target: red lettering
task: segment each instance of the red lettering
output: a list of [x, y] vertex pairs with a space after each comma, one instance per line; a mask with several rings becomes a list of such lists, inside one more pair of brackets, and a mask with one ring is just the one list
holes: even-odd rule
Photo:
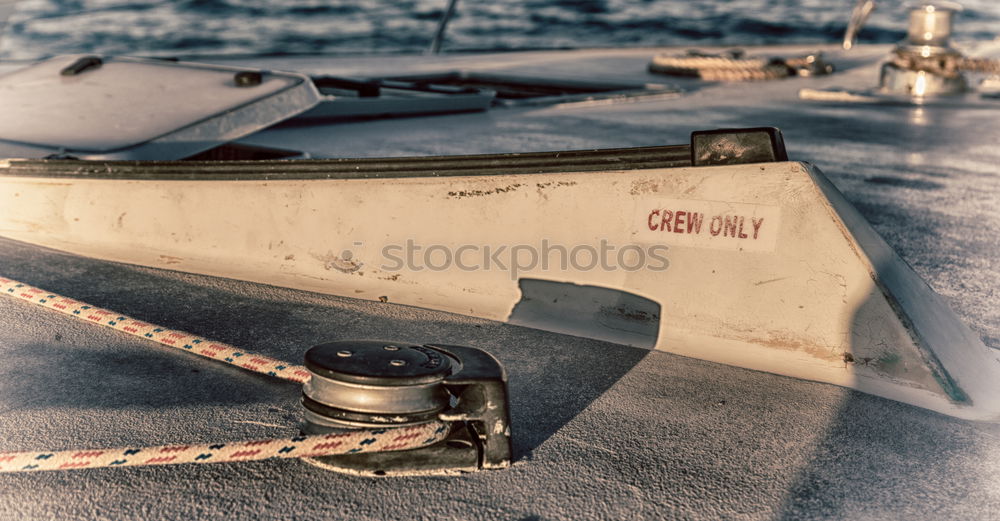
[[674, 217], [674, 224], [673, 228], [674, 233], [684, 233], [683, 227], [685, 224], [685, 217], [687, 216], [687, 212], [683, 211], [676, 211]]
[[709, 229], [712, 236], [717, 236], [722, 232], [723, 226], [723, 221], [722, 217], [717, 215], [718, 216], [713, 216]]
[[724, 219], [724, 225], [723, 236], [736, 237], [737, 227], [737, 220], [727, 215]]
[[673, 213], [669, 210], [663, 210], [662, 215], [660, 231], [671, 232], [671, 220], [673, 217]]
[[703, 220], [704, 214], [698, 212], [688, 213], [687, 233], [691, 234], [693, 230], [695, 234], [700, 234], [700, 230]]
[[738, 238], [748, 238], [748, 234], [747, 236], [743, 231], [743, 230], [745, 219], [742, 215], [739, 218], [739, 229]]
[[647, 219], [648, 226], [651, 231], [655, 231], [658, 229], [658, 225], [654, 222], [654, 217], [659, 216], [661, 210], [652, 210]]
[[758, 237], [759, 230], [763, 222], [764, 218], [762, 217], [759, 219], [755, 218], [751, 218], [752, 224], [754, 229], [753, 236], [754, 239], [757, 239]]

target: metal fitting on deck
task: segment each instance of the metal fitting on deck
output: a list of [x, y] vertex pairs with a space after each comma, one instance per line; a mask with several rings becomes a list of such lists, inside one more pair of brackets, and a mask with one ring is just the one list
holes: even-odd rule
[[307, 459], [311, 463], [333, 470], [372, 476], [426, 474], [449, 474], [509, 466], [512, 454], [505, 374], [498, 361], [487, 353], [469, 346], [421, 345], [405, 342], [361, 340], [326, 343], [311, 348], [305, 355], [305, 365], [312, 377], [304, 384], [302, 402], [305, 409], [305, 432], [309, 434], [333, 433], [357, 428], [401, 427], [441, 420], [450, 432], [443, 441], [426, 447], [404, 451], [329, 456]]

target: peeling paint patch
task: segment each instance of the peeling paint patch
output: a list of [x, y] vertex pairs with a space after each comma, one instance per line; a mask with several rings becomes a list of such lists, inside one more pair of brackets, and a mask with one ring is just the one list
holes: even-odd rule
[[514, 191], [525, 185], [517, 183], [503, 187], [498, 187], [488, 190], [469, 190], [451, 191], [447, 192], [449, 198], [481, 197]]
[[552, 181], [554, 182], [536, 183], [536, 187], [539, 189], [542, 189], [554, 187], [565, 187], [574, 186], [578, 184], [576, 181]]
[[660, 184], [658, 181], [650, 179], [642, 179], [633, 181], [630, 191], [630, 195], [639, 195], [659, 192]]

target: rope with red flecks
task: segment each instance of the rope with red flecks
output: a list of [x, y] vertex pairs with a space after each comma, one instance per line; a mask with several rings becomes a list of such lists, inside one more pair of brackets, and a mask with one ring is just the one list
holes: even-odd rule
[[0, 473], [90, 468], [177, 464], [184, 463], [211, 463], [260, 460], [274, 458], [298, 458], [360, 453], [405, 450], [435, 443], [447, 435], [447, 425], [441, 422], [432, 422], [412, 426], [377, 429], [352, 430], [339, 433], [282, 438], [219, 443], [116, 448], [112, 449], [84, 449], [50, 452], [0, 452]]
[[[297, 458], [413, 449], [441, 441], [448, 435], [448, 425], [438, 420], [413, 426], [350, 430], [327, 434], [271, 439], [217, 443], [35, 452], [0, 452], [0, 473], [106, 467], [262, 460], [272, 458]], [[0, 276], [0, 293], [45, 307], [88, 322], [113, 328], [131, 335], [152, 340], [164, 345], [256, 372], [300, 383], [309, 380], [309, 373], [304, 367], [244, 351], [233, 346], [188, 333], [143, 322], [110, 310], [100, 308]]]
[[105, 326], [135, 336], [149, 339], [164, 345], [180, 349], [215, 360], [237, 366], [244, 369], [300, 383], [306, 382], [309, 378], [309, 374], [305, 367], [284, 362], [265, 356], [249, 353], [233, 346], [181, 331], [170, 329], [138, 320], [110, 310], [100, 308], [7, 278], [0, 277], [0, 292], [92, 323]]

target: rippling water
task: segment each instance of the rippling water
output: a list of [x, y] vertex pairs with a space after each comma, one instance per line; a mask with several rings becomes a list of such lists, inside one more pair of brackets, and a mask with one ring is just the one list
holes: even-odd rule
[[[337, 54], [419, 52], [426, 48], [448, 0], [187, 0], [183, 1], [53, 0], [27, 0], [15, 3], [0, 40], [0, 58], [36, 58], [68, 52], [155, 55], [333, 53]], [[464, 50], [710, 44], [809, 43], [838, 41], [843, 32], [853, 0], [708, 0], [704, 1], [626, 0], [462, 0], [449, 27], [445, 50]], [[956, 30], [958, 37], [991, 37], [1000, 31], [1000, 3], [995, 0], [967, 0]], [[904, 37], [905, 17], [902, 2], [882, 1], [862, 34], [861, 41], [892, 42]], [[10, 0], [0, 0], [0, 7], [9, 6]]]

